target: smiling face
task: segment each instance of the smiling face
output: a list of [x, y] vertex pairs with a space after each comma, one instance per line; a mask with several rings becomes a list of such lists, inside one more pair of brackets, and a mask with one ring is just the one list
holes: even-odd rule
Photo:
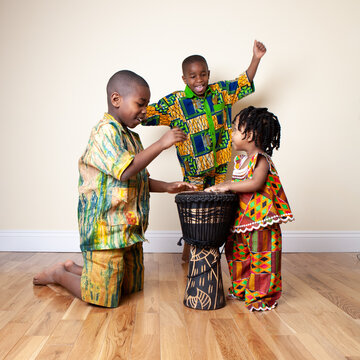
[[197, 61], [192, 63], [188, 64], [184, 70], [183, 79], [184, 83], [189, 86], [189, 87], [197, 96], [201, 97], [204, 95], [208, 85], [210, 72], [208, 68], [206, 63], [199, 61]]
[[125, 126], [129, 128], [134, 128], [144, 120], [146, 116], [146, 109], [150, 99], [150, 91], [148, 87], [136, 84], [134, 84], [132, 88], [127, 95], [121, 96], [119, 93], [115, 92], [111, 94], [111, 103], [113, 107], [111, 115], [115, 117], [118, 122]]

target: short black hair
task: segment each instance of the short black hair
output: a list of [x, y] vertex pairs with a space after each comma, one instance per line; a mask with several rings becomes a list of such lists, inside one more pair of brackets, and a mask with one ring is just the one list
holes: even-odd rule
[[206, 60], [203, 56], [199, 55], [191, 55], [184, 59], [182, 63], [182, 70], [184, 75], [187, 66], [191, 64], [196, 62], [200, 62], [205, 63], [205, 64], [208, 69], [208, 66]]
[[281, 127], [277, 117], [266, 108], [257, 108], [253, 106], [249, 106], [238, 113], [233, 121], [234, 124], [238, 118], [239, 119], [238, 128], [239, 131], [244, 126], [244, 136], [246, 137], [249, 132], [253, 132], [253, 140], [255, 141], [255, 145], [268, 155], [272, 156], [273, 149], [278, 149], [280, 145]]
[[108, 82], [106, 89], [107, 92], [108, 102], [110, 101], [110, 97], [113, 92], [118, 92], [122, 96], [127, 96], [133, 89], [135, 84], [149, 88], [148, 84], [142, 77], [135, 73], [129, 70], [121, 70], [112, 75]]

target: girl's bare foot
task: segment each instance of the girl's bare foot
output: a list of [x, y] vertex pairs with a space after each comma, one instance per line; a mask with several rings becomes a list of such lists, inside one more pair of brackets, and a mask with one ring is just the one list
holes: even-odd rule
[[67, 260], [66, 262], [65, 260], [64, 266], [66, 270], [67, 271], [80, 276], [82, 275], [82, 271], [83, 267], [78, 265], [73, 261], [71, 260]]
[[33, 284], [36, 285], [44, 285], [56, 283], [54, 277], [58, 274], [63, 271], [66, 271], [64, 265], [64, 263], [58, 263], [58, 264], [43, 270], [43, 271], [35, 275], [33, 279]]

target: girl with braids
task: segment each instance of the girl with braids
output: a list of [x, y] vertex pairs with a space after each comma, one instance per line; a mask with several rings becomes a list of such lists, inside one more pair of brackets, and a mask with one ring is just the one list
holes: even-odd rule
[[257, 108], [250, 106], [235, 116], [233, 123], [232, 143], [235, 150], [246, 153], [235, 157], [232, 179], [204, 190], [222, 192], [233, 191], [239, 194], [239, 203], [231, 233], [225, 245], [225, 252], [229, 268], [232, 285], [229, 289], [228, 298], [232, 299], [245, 300], [246, 307], [251, 311], [261, 311], [270, 310], [276, 307], [282, 291], [281, 276], [281, 250], [282, 246], [280, 224], [294, 219], [277, 172], [271, 158], [273, 149], [278, 149], [280, 145], [280, 125], [277, 117], [265, 108]]

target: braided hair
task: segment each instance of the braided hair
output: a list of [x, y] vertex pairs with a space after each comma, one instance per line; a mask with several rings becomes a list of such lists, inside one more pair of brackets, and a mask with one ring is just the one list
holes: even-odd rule
[[266, 108], [256, 108], [252, 106], [249, 106], [236, 115], [233, 121], [234, 124], [238, 118], [239, 119], [238, 126], [238, 130], [243, 128], [245, 138], [249, 132], [253, 132], [253, 140], [255, 141], [255, 145], [271, 157], [274, 149], [278, 149], [280, 145], [280, 138], [281, 128], [277, 117]]

